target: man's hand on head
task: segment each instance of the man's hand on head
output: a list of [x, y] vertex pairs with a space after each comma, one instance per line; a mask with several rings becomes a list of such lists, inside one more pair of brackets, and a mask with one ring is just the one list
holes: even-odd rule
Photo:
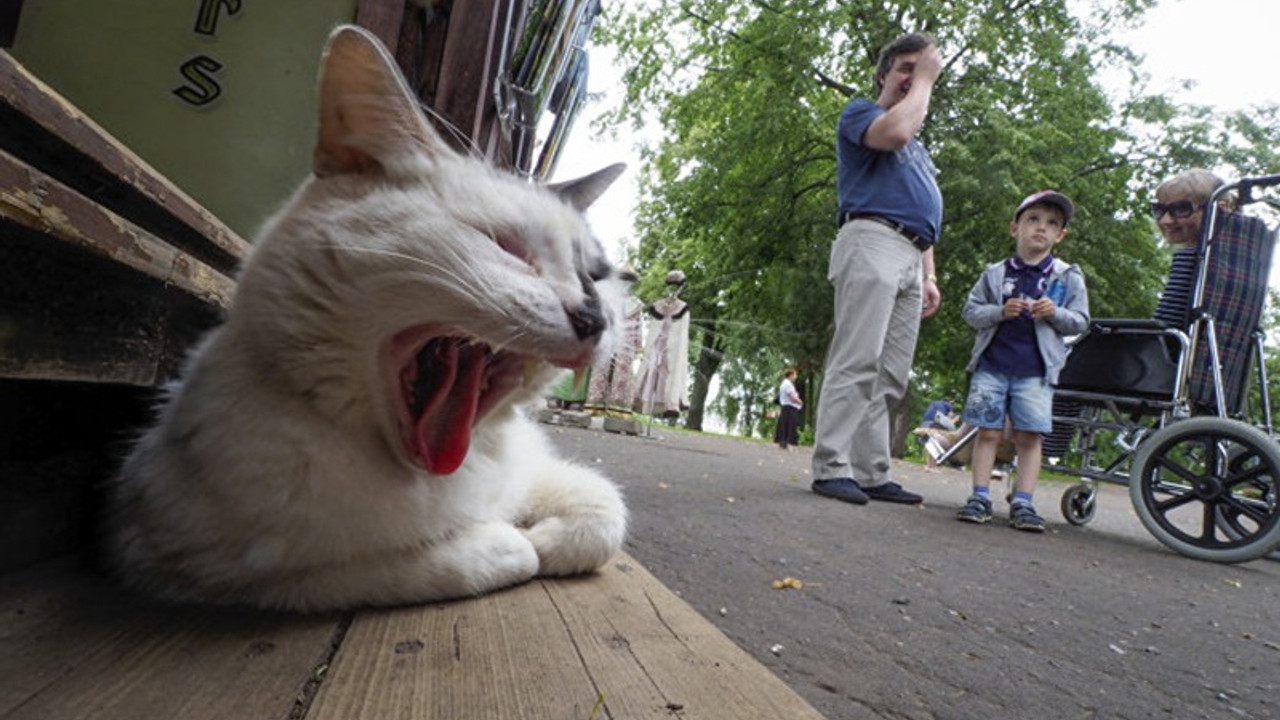
[[923, 81], [933, 84], [940, 75], [942, 68], [941, 57], [936, 45], [929, 45], [922, 50], [914, 68], [913, 81]]

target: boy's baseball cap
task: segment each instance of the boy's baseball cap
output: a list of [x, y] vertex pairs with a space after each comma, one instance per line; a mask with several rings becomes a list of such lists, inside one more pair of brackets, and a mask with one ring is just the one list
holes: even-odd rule
[[1074, 207], [1070, 199], [1063, 194], [1054, 190], [1042, 190], [1026, 197], [1020, 204], [1015, 212], [1014, 221], [1018, 220], [1021, 214], [1029, 207], [1036, 204], [1050, 204], [1059, 208], [1063, 214], [1063, 226], [1069, 225], [1074, 213]]

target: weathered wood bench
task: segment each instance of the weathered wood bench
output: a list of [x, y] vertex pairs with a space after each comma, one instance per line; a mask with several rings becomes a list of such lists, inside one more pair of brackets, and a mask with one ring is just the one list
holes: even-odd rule
[[0, 216], [5, 240], [0, 249], [0, 280], [4, 286], [5, 352], [0, 358], [0, 371], [6, 377], [154, 385], [171, 372], [192, 337], [205, 330], [229, 302], [233, 271], [247, 243], [27, 71], [6, 53], [0, 53]]
[[587, 578], [537, 581], [469, 601], [309, 616], [201, 607], [162, 606], [130, 594], [78, 567], [70, 552], [89, 544], [78, 521], [121, 439], [114, 431], [137, 423], [157, 385], [174, 376], [185, 347], [219, 319], [230, 298], [235, 265], [247, 249], [243, 240], [0, 51], [0, 464], [0, 718], [49, 719], [433, 718], [818, 718], [817, 712], [625, 554]]
[[175, 375], [187, 347], [220, 319], [234, 284], [232, 274], [248, 244], [4, 52], [0, 52], [0, 409], [0, 480], [0, 571], [80, 546], [81, 517], [91, 500], [86, 491], [99, 481], [124, 429], [141, 423], [157, 388]]
[[569, 718], [581, 720], [611, 718], [820, 718], [814, 709], [626, 555], [620, 555], [598, 574], [576, 579], [542, 580], [476, 599], [431, 605], [315, 616], [276, 615], [249, 611], [158, 606], [120, 592], [59, 562], [0, 577], [0, 718], [152, 719], [304, 718], [311, 720], [366, 718]]

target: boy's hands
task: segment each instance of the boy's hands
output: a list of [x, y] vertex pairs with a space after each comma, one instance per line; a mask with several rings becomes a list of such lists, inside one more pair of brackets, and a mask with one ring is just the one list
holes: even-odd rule
[[1056, 306], [1050, 298], [1042, 297], [1034, 300], [1015, 297], [1010, 297], [1005, 303], [1002, 309], [1002, 319], [1007, 320], [1023, 315], [1036, 319], [1053, 317], [1056, 313]]
[[1025, 310], [1029, 310], [1029, 302], [1018, 297], [1011, 297], [1005, 301], [1002, 310], [1002, 320], [1007, 320], [1015, 318], [1022, 314]]
[[1049, 297], [1041, 297], [1031, 302], [1030, 307], [1030, 313], [1033, 319], [1048, 318], [1053, 317], [1056, 313], [1056, 305]]

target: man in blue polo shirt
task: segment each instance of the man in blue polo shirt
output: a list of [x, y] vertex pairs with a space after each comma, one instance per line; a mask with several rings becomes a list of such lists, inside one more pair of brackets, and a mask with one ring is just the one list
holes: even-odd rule
[[891, 479], [889, 407], [898, 403], [905, 393], [921, 320], [937, 311], [940, 300], [932, 254], [941, 223], [942, 201], [931, 158], [915, 137], [925, 120], [933, 88], [941, 69], [941, 61], [932, 37], [908, 33], [882, 49], [875, 74], [876, 101], [855, 97], [844, 108], [837, 129], [838, 235], [831, 249], [828, 277], [835, 290], [834, 332], [827, 355], [816, 415], [812, 490], [819, 495], [861, 505], [870, 499], [909, 504], [921, 503], [921, 496], [907, 491]]

